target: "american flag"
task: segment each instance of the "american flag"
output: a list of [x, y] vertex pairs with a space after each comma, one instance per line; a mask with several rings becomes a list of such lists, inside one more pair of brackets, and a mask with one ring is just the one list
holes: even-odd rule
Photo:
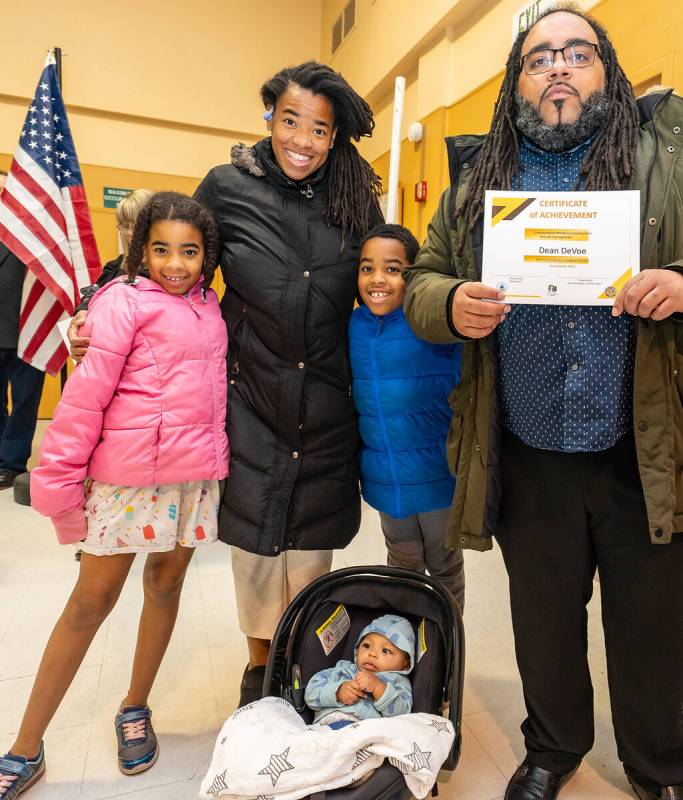
[[23, 287], [19, 329], [18, 355], [26, 362], [53, 375], [58, 373], [69, 354], [55, 325], [59, 320], [72, 315], [79, 298], [79, 288], [93, 283], [101, 271], [101, 267], [80, 170], [61, 94], [54, 55], [50, 52], [25, 121], [8, 175], [4, 191], [0, 194], [0, 240], [28, 267]]

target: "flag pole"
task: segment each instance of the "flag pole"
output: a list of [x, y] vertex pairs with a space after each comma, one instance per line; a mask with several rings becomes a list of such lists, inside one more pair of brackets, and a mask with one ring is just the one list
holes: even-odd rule
[[63, 89], [62, 74], [62, 49], [59, 47], [51, 48], [55, 58], [55, 62], [57, 76], [60, 88], [60, 90]]
[[398, 196], [401, 149], [401, 131], [403, 114], [406, 80], [402, 75], [395, 78], [395, 89], [390, 158], [386, 223], [394, 223], [398, 222]]
[[[59, 47], [53, 47], [52, 51], [54, 55], [56, 72], [59, 85], [60, 91], [63, 89], [62, 70], [62, 49]], [[63, 392], [68, 376], [66, 362], [65, 362], [60, 371], [60, 393]]]

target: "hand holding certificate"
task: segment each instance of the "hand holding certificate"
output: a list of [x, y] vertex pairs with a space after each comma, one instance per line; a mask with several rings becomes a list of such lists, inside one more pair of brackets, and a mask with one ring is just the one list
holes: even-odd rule
[[520, 192], [496, 190], [486, 192], [485, 201], [482, 282], [505, 292], [506, 303], [574, 305], [612, 305], [619, 291], [639, 270], [639, 191], [577, 192]]

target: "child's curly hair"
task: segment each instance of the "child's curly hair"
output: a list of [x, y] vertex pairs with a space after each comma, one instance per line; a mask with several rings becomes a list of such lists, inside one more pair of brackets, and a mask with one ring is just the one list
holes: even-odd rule
[[375, 238], [383, 238], [396, 240], [403, 244], [408, 263], [412, 265], [415, 261], [420, 247], [419, 243], [411, 231], [404, 226], [397, 224], [386, 223], [375, 226], [362, 238], [359, 248], [359, 252], [368, 240]]
[[155, 193], [138, 214], [126, 264], [128, 279], [133, 281], [143, 266], [144, 250], [152, 224], [159, 221], [176, 220], [190, 224], [202, 233], [204, 247], [203, 278], [202, 288], [208, 289], [212, 283], [218, 258], [218, 235], [216, 223], [212, 213], [199, 203], [184, 194], [168, 191]]

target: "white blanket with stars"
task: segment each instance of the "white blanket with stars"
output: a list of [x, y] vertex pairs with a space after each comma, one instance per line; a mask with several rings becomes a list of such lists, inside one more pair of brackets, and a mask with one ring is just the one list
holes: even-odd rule
[[325, 726], [307, 726], [291, 705], [282, 699], [269, 697], [239, 709], [225, 721], [216, 743], [210, 767], [201, 785], [200, 798], [222, 797], [231, 800], [299, 800], [313, 793], [347, 786], [378, 768], [386, 758], [403, 773], [408, 788], [417, 799], [426, 797], [435, 783], [439, 769], [447, 757], [454, 740], [453, 726], [449, 720], [434, 715], [415, 713], [388, 718], [364, 720], [336, 730]]

